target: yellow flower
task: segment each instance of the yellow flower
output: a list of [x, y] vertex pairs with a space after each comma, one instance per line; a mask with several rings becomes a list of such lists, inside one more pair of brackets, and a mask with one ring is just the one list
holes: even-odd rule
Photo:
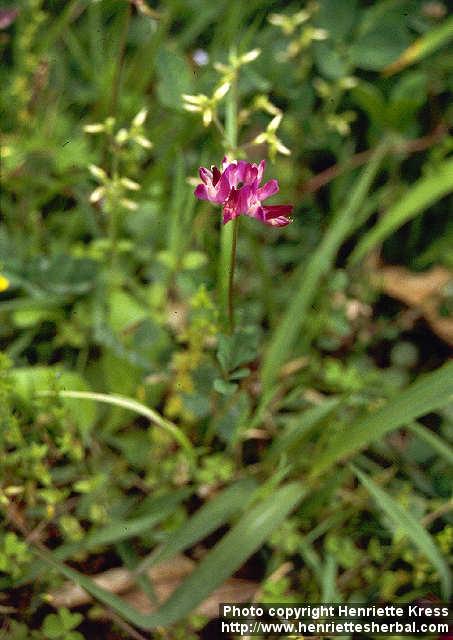
[[10, 285], [10, 283], [8, 279], [0, 274], [0, 292], [2, 292], [8, 289]]

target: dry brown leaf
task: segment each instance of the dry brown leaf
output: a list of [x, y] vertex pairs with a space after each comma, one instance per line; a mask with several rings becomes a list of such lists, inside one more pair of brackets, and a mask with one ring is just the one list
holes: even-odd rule
[[[115, 568], [94, 576], [93, 579], [96, 584], [113, 593], [122, 594], [124, 600], [135, 607], [140, 611], [145, 613], [153, 611], [153, 606], [144, 592], [135, 588], [133, 573], [125, 568]], [[185, 556], [179, 555], [168, 562], [164, 562], [149, 570], [148, 574], [159, 602], [165, 601], [181, 583], [185, 577], [191, 573], [195, 566], [194, 562]], [[207, 598], [199, 607], [197, 612], [212, 618], [218, 616], [219, 602], [246, 602], [252, 599], [258, 587], [256, 583], [246, 580], [230, 578]], [[49, 594], [48, 600], [50, 604], [56, 608], [64, 607], [71, 608], [83, 605], [92, 601], [91, 596], [79, 586], [67, 581], [58, 589]]]
[[414, 273], [403, 267], [395, 266], [382, 266], [376, 270], [374, 279], [377, 286], [385, 291], [388, 295], [401, 301], [410, 307], [419, 311], [425, 318], [435, 333], [448, 344], [453, 345], [453, 318], [439, 316], [439, 309], [442, 299], [442, 290], [453, 277], [450, 271], [440, 266], [434, 267], [428, 271], [421, 273]]

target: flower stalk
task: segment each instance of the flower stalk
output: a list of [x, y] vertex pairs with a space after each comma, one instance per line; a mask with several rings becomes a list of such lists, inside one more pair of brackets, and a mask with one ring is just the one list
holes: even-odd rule
[[[229, 333], [234, 333], [234, 275], [235, 269], [239, 218], [237, 216], [230, 224], [222, 225], [220, 243], [219, 278], [219, 296], [221, 315], [227, 324]], [[227, 150], [234, 158], [237, 147], [238, 129], [238, 105], [237, 78], [236, 76], [231, 79], [231, 87], [227, 96], [225, 129]]]

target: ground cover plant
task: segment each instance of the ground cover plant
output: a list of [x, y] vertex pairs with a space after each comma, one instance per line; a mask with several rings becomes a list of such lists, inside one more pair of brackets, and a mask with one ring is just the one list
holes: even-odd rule
[[258, 0], [239, 2], [115, 0], [4, 0], [0, 6], [1, 96], [0, 341], [0, 637], [9, 639], [220, 638], [217, 602], [444, 602], [451, 596], [452, 506], [453, 365], [448, 358], [452, 342], [452, 156], [453, 20], [445, 3], [416, 0], [277, 2]]

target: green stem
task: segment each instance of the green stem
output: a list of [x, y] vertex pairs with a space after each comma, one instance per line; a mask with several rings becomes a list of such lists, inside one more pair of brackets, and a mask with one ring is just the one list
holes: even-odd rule
[[231, 255], [228, 282], [228, 310], [229, 330], [231, 334], [234, 333], [234, 277], [236, 258], [237, 242], [239, 222], [239, 216], [232, 221], [233, 230], [232, 234]]
[[[219, 271], [218, 277], [219, 289], [219, 299], [222, 318], [227, 325], [229, 333], [234, 333], [234, 276], [236, 257], [237, 238], [238, 228], [238, 217], [221, 228]], [[235, 154], [237, 147], [238, 129], [237, 120], [238, 106], [237, 83], [236, 78], [232, 82], [231, 88], [227, 96], [225, 132], [225, 139], [228, 154]]]

